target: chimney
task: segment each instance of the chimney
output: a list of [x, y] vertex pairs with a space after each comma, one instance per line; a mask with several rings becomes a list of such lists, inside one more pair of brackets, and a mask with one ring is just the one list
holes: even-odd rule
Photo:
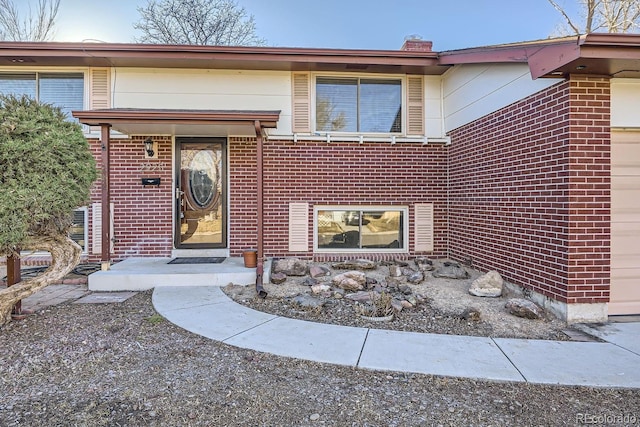
[[428, 52], [432, 52], [432, 48], [433, 42], [431, 41], [422, 40], [420, 36], [416, 35], [406, 36], [401, 50], [405, 51]]

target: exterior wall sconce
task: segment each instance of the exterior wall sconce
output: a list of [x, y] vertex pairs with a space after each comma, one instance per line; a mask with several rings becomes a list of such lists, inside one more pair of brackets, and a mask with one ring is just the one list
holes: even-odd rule
[[154, 149], [154, 142], [151, 137], [146, 138], [143, 143], [144, 145], [145, 153], [147, 158], [154, 158], [155, 154]]

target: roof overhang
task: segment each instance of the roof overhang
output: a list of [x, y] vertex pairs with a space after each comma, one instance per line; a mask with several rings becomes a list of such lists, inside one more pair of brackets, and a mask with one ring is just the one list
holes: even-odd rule
[[493, 46], [445, 52], [440, 53], [440, 65], [453, 65], [479, 63], [527, 63], [533, 78], [548, 77], [565, 78], [572, 74], [596, 75], [614, 77], [640, 77], [640, 34], [616, 34], [610, 33], [596, 34]]
[[158, 135], [162, 134], [187, 136], [194, 135], [242, 135], [255, 136], [255, 125], [258, 121], [261, 128], [276, 128], [281, 111], [213, 110], [179, 110], [157, 109], [102, 109], [100, 110], [73, 111], [72, 115], [82, 123], [91, 126], [110, 125], [113, 130], [129, 135]]
[[450, 67], [439, 65], [437, 52], [376, 50], [331, 49], [209, 46], [104, 43], [8, 42], [0, 42], [0, 65], [27, 66], [75, 66], [183, 68], [295, 71], [356, 71], [378, 73], [441, 74]]

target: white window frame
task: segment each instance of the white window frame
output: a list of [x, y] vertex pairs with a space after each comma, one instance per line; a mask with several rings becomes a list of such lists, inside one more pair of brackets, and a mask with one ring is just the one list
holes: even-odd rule
[[88, 254], [89, 238], [89, 221], [88, 206], [84, 206], [73, 210], [76, 211], [81, 211], [83, 212], [84, 222], [84, 237], [83, 235], [84, 242], [84, 246], [82, 249], [82, 254], [84, 255]]
[[[402, 136], [406, 135], [407, 130], [407, 100], [406, 102], [407, 79], [406, 75], [391, 74], [341, 73], [330, 73], [316, 72], [311, 74], [311, 124], [312, 133], [319, 135], [324, 135], [328, 134], [335, 135], [352, 135], [375, 136]], [[318, 78], [370, 79], [393, 80], [400, 81], [401, 91], [401, 132], [366, 132], [356, 131], [352, 132], [336, 131], [318, 131], [316, 118], [317, 92], [317, 82]]]
[[[317, 253], [352, 253], [356, 254], [361, 253], [409, 253], [409, 207], [404, 205], [315, 205], [313, 209], [313, 250]], [[403, 247], [397, 248], [318, 248], [318, 212], [326, 210], [341, 211], [398, 211], [402, 213], [404, 219], [402, 232], [403, 240]]]

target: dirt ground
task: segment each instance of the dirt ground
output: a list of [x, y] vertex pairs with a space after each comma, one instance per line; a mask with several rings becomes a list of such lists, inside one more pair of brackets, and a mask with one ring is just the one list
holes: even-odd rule
[[[227, 426], [424, 426], [539, 426], [582, 425], [594, 420], [596, 424], [625, 425], [624, 419], [640, 419], [640, 390], [592, 388], [484, 381], [392, 372], [371, 371], [286, 358], [233, 347], [192, 334], [164, 320], [152, 307], [150, 291], [140, 293], [121, 304], [76, 304], [71, 302], [49, 307], [21, 321], [14, 321], [0, 329], [0, 426]], [[276, 301], [281, 291], [283, 299], [300, 284], [292, 283], [285, 285], [269, 285], [270, 297], [262, 301]], [[467, 303], [452, 301], [462, 296], [465, 284], [457, 282], [460, 288], [455, 294], [449, 286], [447, 295], [457, 295], [440, 309], [457, 311]], [[427, 288], [435, 283], [424, 285], [432, 300], [436, 295]]]
[[419, 426], [542, 426], [579, 425], [587, 417], [616, 417], [640, 413], [640, 391], [480, 381], [395, 372], [370, 371], [285, 358], [232, 347], [189, 333], [162, 319], [152, 308], [150, 292], [143, 292], [121, 304], [65, 304], [54, 306], [18, 322], [12, 322], [0, 331], [0, 426], [178, 426]]

